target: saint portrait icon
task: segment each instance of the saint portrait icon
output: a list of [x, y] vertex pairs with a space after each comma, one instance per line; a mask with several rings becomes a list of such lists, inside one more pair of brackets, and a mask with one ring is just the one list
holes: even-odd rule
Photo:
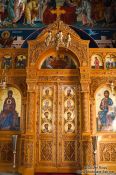
[[50, 121], [51, 119], [51, 113], [49, 111], [45, 111], [42, 115], [43, 120], [46, 121]]
[[74, 119], [74, 115], [71, 111], [67, 111], [66, 113], [65, 111], [64, 117], [66, 121], [73, 121]]
[[42, 132], [45, 133], [50, 133], [52, 131], [52, 127], [51, 124], [46, 122], [47, 123], [43, 123], [42, 126]]
[[66, 100], [64, 104], [65, 106], [65, 108], [72, 109], [74, 108], [74, 101], [71, 99], [67, 99], [69, 100]]
[[45, 99], [44, 101], [43, 99], [43, 104], [42, 105], [44, 110], [46, 110], [52, 107], [52, 103], [51, 100], [47, 99]]
[[48, 87], [45, 87], [43, 90], [43, 95], [49, 97], [47, 96], [52, 96], [52, 88]]
[[75, 130], [74, 124], [71, 122], [67, 122], [65, 125], [65, 132], [68, 133], [73, 133]]
[[72, 97], [74, 94], [74, 92], [72, 88], [71, 87], [67, 87], [65, 90], [65, 96], [70, 97]]

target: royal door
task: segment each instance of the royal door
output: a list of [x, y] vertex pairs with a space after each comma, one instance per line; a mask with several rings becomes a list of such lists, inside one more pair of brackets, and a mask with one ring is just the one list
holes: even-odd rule
[[80, 87], [78, 70], [59, 70], [57, 71], [58, 76], [53, 76], [56, 74], [56, 70], [40, 70], [46, 74], [49, 72], [52, 76], [47, 79], [45, 76], [40, 78], [40, 80], [38, 83], [38, 87], [37, 106], [38, 104], [37, 113], [36, 138], [36, 162], [37, 172], [53, 171], [53, 172], [58, 170], [62, 172], [63, 171], [69, 172], [76, 171], [80, 165], [81, 160], [80, 141]]

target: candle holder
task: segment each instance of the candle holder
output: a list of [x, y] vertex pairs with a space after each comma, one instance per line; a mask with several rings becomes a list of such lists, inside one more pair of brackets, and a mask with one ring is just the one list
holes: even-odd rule
[[12, 135], [12, 139], [13, 147], [13, 167], [15, 170], [16, 166], [16, 159], [17, 147], [17, 143], [18, 135]]
[[96, 160], [97, 156], [96, 158], [97, 150], [97, 146], [98, 136], [92, 136], [92, 142], [93, 148], [94, 162], [94, 171], [95, 175], [97, 174], [96, 170], [97, 168], [96, 164]]

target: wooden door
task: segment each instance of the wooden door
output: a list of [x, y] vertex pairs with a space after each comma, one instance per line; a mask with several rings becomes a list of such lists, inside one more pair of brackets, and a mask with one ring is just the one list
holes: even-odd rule
[[75, 82], [76, 83], [66, 82], [55, 82], [53, 83], [39, 83], [38, 96], [38, 102], [37, 129], [38, 137], [37, 135], [36, 154], [36, 161], [37, 165], [36, 165], [39, 171], [44, 172], [49, 169], [51, 171], [57, 171], [57, 169], [63, 171], [63, 168], [67, 173], [70, 169], [70, 171], [76, 170], [79, 164], [80, 158], [80, 114], [80, 110], [79, 112], [80, 106], [80, 86]]

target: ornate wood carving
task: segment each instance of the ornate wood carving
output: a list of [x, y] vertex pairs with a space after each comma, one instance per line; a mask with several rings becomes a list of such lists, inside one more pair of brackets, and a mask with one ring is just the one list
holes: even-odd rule
[[64, 161], [75, 161], [76, 159], [75, 155], [76, 156], [75, 148], [76, 149], [75, 145], [75, 141], [65, 141], [64, 144]]
[[21, 155], [21, 165], [30, 167], [33, 166], [33, 162], [34, 158], [33, 155], [34, 157], [34, 152], [33, 147], [34, 149], [34, 145], [33, 141], [29, 140], [25, 139], [27, 140], [22, 140], [21, 143], [20, 153]]
[[102, 143], [99, 143], [99, 150], [100, 162], [106, 162], [104, 163], [111, 162], [116, 162], [116, 143], [114, 142], [111, 143], [110, 141], [110, 143], [106, 142]]
[[88, 141], [84, 141], [83, 144], [83, 158], [84, 168], [87, 168], [87, 166], [90, 167], [88, 166], [93, 166], [94, 164], [93, 152], [92, 143]]
[[[48, 50], [55, 48], [55, 40], [49, 45], [51, 46], [46, 46], [45, 41], [45, 39], [48, 33], [48, 31], [52, 31], [53, 35], [54, 36], [60, 29], [65, 37], [68, 33], [70, 33], [72, 40], [69, 50], [76, 55], [79, 60], [80, 64], [81, 65], [85, 60], [87, 61], [86, 64], [88, 64], [88, 46], [89, 42], [81, 39], [80, 38], [69, 26], [65, 24], [61, 21], [60, 20], [56, 20], [53, 24], [49, 25], [45, 30], [43, 30], [36, 40], [32, 41], [29, 41], [29, 64], [33, 64], [34, 65], [38, 58], [41, 57], [42, 54]], [[67, 49], [64, 45], [60, 45], [65, 49]]]
[[12, 143], [10, 142], [3, 141], [5, 142], [1, 141], [3, 142], [0, 141], [0, 161], [2, 164], [5, 163], [9, 163], [13, 162], [13, 152]]
[[40, 149], [41, 151], [40, 156], [40, 160], [43, 161], [52, 161], [53, 159], [53, 150], [52, 152], [53, 148], [53, 142], [51, 141], [44, 141], [44, 140], [40, 142]]

